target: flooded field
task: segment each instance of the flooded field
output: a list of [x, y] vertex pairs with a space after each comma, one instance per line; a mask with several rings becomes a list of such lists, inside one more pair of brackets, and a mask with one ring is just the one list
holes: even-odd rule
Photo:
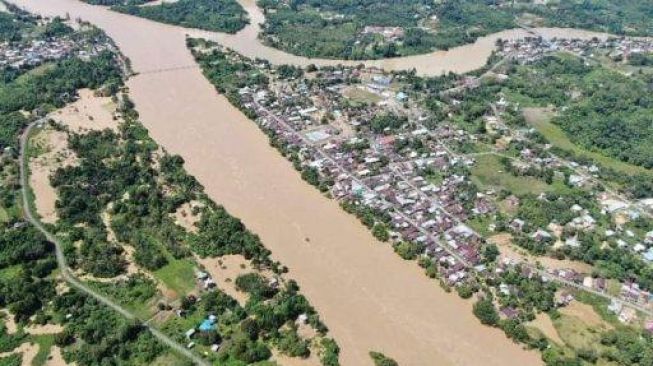
[[[180, 154], [185, 160], [187, 169], [206, 187], [206, 192], [260, 236], [275, 258], [290, 268], [290, 277], [296, 279], [309, 299], [314, 304], [342, 348], [341, 359], [343, 365], [372, 365], [367, 352], [372, 350], [383, 352], [403, 365], [541, 365], [537, 352], [526, 351], [506, 338], [500, 331], [482, 326], [471, 312], [472, 303], [442, 291], [435, 281], [428, 279], [413, 262], [404, 262], [386, 245], [378, 243], [360, 223], [303, 181], [289, 163], [268, 144], [267, 138], [255, 125], [217, 93], [197, 68], [169, 71], [164, 69], [194, 64], [185, 46], [186, 30], [120, 14], [72, 0], [12, 0], [18, 4], [43, 15], [64, 15], [89, 21], [104, 29], [131, 60], [134, 70], [143, 72], [128, 82], [130, 93], [145, 125], [155, 140], [172, 153]], [[436, 74], [445, 71], [467, 71], [483, 64], [496, 38], [520, 35], [523, 30], [484, 38], [472, 45], [445, 52], [379, 62], [387, 68], [418, 68], [418, 72]], [[277, 63], [286, 62], [305, 64], [317, 61], [289, 55], [261, 45], [255, 38], [257, 13], [252, 13], [253, 25], [234, 36], [202, 33], [226, 44], [247, 55], [268, 58]]]

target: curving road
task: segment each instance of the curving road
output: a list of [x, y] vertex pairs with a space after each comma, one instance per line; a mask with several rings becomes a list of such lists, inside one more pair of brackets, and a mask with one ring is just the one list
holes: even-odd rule
[[66, 262], [65, 256], [62, 249], [62, 245], [55, 235], [48, 231], [37, 218], [29, 201], [29, 188], [27, 165], [28, 164], [26, 151], [30, 133], [35, 126], [44, 122], [43, 118], [30, 124], [24, 131], [20, 139], [20, 151], [19, 158], [21, 190], [25, 218], [51, 242], [55, 245], [55, 251], [57, 263], [64, 279], [71, 286], [93, 298], [117, 312], [129, 320], [134, 320], [138, 321], [152, 333], [155, 337], [178, 353], [194, 362], [195, 364], [203, 366], [209, 366], [210, 364], [175, 341], [155, 328], [143, 322], [135, 315], [126, 309], [105, 296], [98, 293], [84, 284], [77, 278], [72, 273]]

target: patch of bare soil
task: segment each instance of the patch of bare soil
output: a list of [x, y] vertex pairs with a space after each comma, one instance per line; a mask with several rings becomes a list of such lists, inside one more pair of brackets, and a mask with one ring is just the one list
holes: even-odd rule
[[25, 342], [13, 350], [9, 352], [0, 353], [0, 358], [9, 356], [15, 354], [22, 354], [22, 359], [21, 366], [30, 366], [34, 358], [38, 352], [39, 347], [37, 343]]
[[30, 334], [35, 335], [54, 334], [62, 332], [64, 328], [58, 324], [47, 324], [43, 325], [31, 325], [23, 329]]
[[272, 349], [272, 355], [271, 360], [282, 366], [317, 366], [321, 365], [321, 363], [315, 352], [311, 350], [311, 354], [307, 358], [291, 357], [283, 354], [276, 349]]
[[100, 130], [109, 129], [117, 131], [120, 119], [116, 117], [116, 106], [111, 97], [106, 97], [96, 96], [94, 91], [87, 89], [83, 89], [78, 92], [79, 96], [78, 100], [58, 110], [51, 113], [48, 117], [60, 124], [67, 126], [72, 132], [81, 133], [85, 133], [94, 130]]
[[57, 168], [73, 165], [77, 163], [77, 158], [73, 152], [68, 148], [68, 139], [66, 133], [54, 130], [47, 127], [32, 139], [31, 144], [34, 148], [44, 152], [36, 157], [31, 157], [29, 161], [30, 177], [30, 186], [34, 193], [36, 210], [41, 217], [43, 222], [48, 223], [52, 223], [56, 222], [57, 218], [55, 207], [57, 196], [56, 190], [50, 185], [50, 176]]
[[534, 256], [529, 254], [523, 249], [513, 244], [512, 243], [512, 235], [508, 233], [502, 233], [488, 237], [488, 241], [497, 245], [503, 258], [507, 258], [512, 260], [528, 262], [532, 264], [539, 263], [546, 268], [551, 269], [572, 269], [580, 273], [591, 273], [592, 267], [588, 264], [576, 261], [555, 259], [547, 256]]
[[193, 214], [193, 208], [201, 206], [199, 202], [195, 201], [190, 201], [192, 202], [187, 202], [181, 205], [174, 214], [175, 223], [188, 231], [193, 233], [197, 232], [196, 223], [200, 220], [201, 216]]
[[[67, 364], [63, 358], [61, 350], [58, 346], [57, 347], [56, 345], [51, 348], [51, 352], [48, 359], [45, 363], [44, 366], [63, 366], [67, 365]], [[73, 366], [76, 363], [72, 363]]]
[[197, 258], [197, 260], [206, 270], [211, 276], [216, 283], [217, 287], [238, 301], [242, 306], [248, 301], [248, 295], [236, 289], [235, 282], [236, 278], [241, 275], [253, 272], [257, 272], [269, 277], [269, 273], [258, 271], [252, 267], [250, 262], [241, 255], [224, 255], [226, 256], [211, 258]]
[[11, 334], [15, 333], [17, 330], [17, 324], [15, 323], [13, 315], [10, 314], [8, 310], [4, 309], [3, 308], [0, 312], [4, 314], [3, 319], [6, 328], [8, 333]]

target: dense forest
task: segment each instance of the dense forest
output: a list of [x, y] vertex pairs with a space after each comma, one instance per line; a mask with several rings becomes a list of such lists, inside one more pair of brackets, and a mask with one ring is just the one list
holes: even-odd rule
[[115, 5], [111, 9], [121, 12], [165, 23], [177, 25], [190, 28], [196, 28], [220, 32], [235, 33], [244, 27], [248, 22], [247, 14], [241, 6], [234, 0], [180, 0], [178, 1], [151, 6], [139, 6], [129, 2], [124, 5]]

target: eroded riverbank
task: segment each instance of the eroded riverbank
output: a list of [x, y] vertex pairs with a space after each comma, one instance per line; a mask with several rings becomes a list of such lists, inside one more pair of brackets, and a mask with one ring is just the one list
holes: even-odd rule
[[[402, 261], [388, 246], [378, 243], [361, 224], [303, 181], [288, 162], [269, 146], [266, 136], [249, 120], [220, 96], [196, 68], [156, 73], [145, 73], [131, 79], [128, 84], [142, 120], [154, 139], [171, 152], [185, 157], [187, 170], [199, 179], [210, 196], [247, 224], [273, 252], [273, 257], [290, 267], [290, 276], [297, 279], [307, 297], [317, 308], [342, 348], [342, 365], [370, 365], [369, 350], [381, 351], [405, 365], [540, 365], [538, 353], [525, 351], [507, 339], [500, 331], [482, 326], [471, 312], [471, 304], [441, 290], [435, 281], [429, 280], [413, 262]], [[89, 21], [104, 29], [131, 60], [135, 71], [145, 71], [193, 64], [193, 60], [185, 45], [185, 32], [178, 28], [115, 13], [71, 0], [16, 0], [18, 4], [36, 12], [48, 15], [64, 15]]]

